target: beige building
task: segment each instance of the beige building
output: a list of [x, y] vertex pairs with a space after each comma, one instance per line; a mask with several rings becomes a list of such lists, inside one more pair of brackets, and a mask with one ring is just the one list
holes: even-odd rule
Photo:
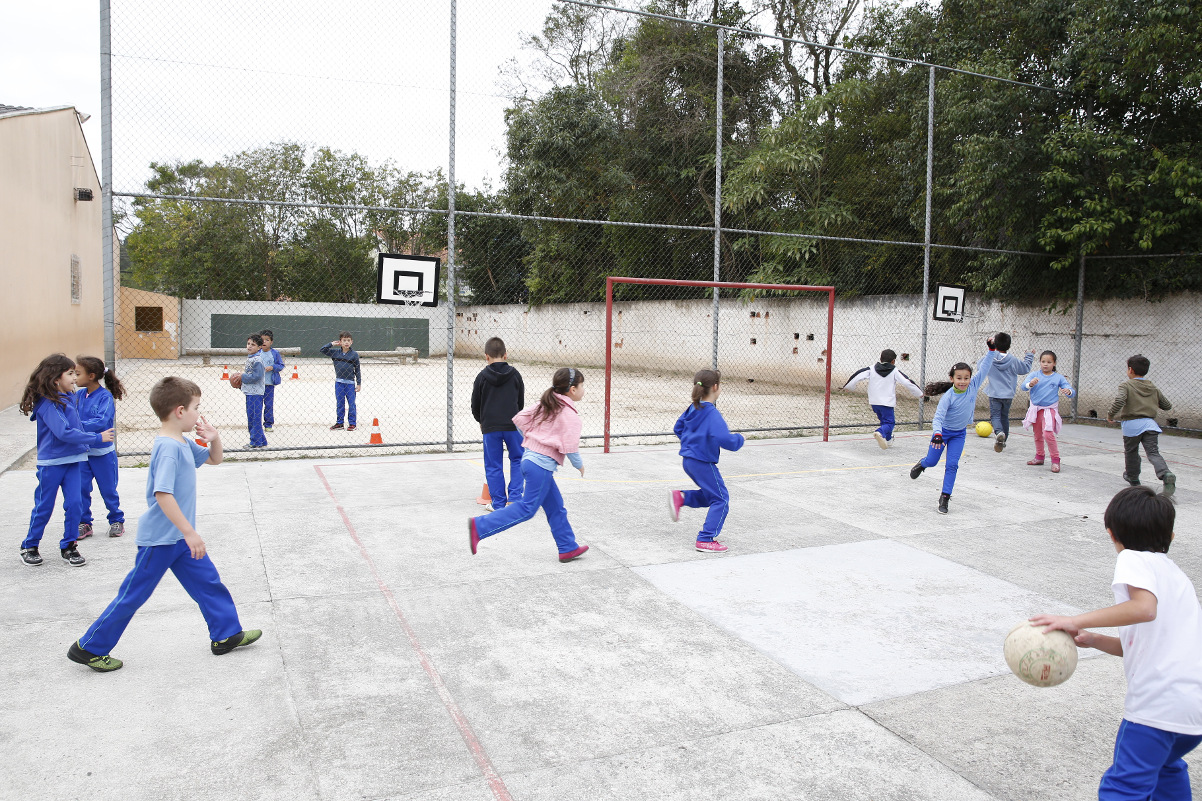
[[101, 185], [82, 131], [80, 114], [72, 107], [32, 109], [0, 105], [0, 285], [4, 294], [0, 322], [0, 409], [16, 404], [31, 372], [45, 355], [61, 351], [73, 358], [81, 353], [104, 357]]

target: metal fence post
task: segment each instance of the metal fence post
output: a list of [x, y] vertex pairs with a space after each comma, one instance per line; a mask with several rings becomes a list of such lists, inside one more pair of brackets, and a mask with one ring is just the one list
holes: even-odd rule
[[[714, 282], [721, 281], [720, 261], [721, 257], [721, 208], [722, 162], [723, 96], [724, 29], [719, 28], [717, 32], [716, 122], [716, 144], [714, 214]], [[720, 312], [719, 289], [714, 286], [712, 302], [712, 370], [718, 370], [719, 310]]]
[[[927, 136], [927, 153], [925, 197], [925, 217], [923, 263], [922, 330], [920, 354], [920, 385], [925, 388], [926, 379], [928, 341], [928, 317], [931, 245], [933, 177], [935, 81], [935, 67], [931, 66], [929, 72]], [[925, 399], [919, 398], [919, 426], [924, 425]]]
[[1072, 418], [1075, 422], [1078, 418], [1078, 400], [1080, 392], [1080, 370], [1083, 336], [1085, 273], [1086, 257], [1083, 250], [1079, 257], [1079, 269], [1077, 299], [1075, 340], [1074, 345], [1075, 352], [1074, 356], [1073, 385], [1074, 393], [1071, 399]]
[[449, 122], [448, 199], [447, 256], [447, 376], [446, 380], [447, 404], [446, 412], [447, 418], [446, 451], [450, 453], [453, 449], [454, 431], [454, 359], [456, 298], [455, 283], [455, 198], [456, 194], [455, 175], [456, 145], [456, 57], [457, 15], [456, 0], [450, 0]]
[[102, 271], [104, 346], [105, 362], [110, 366], [115, 365], [115, 299], [113, 242], [112, 147], [111, 47], [111, 13], [110, 0], [100, 0], [101, 116], [102, 244]]

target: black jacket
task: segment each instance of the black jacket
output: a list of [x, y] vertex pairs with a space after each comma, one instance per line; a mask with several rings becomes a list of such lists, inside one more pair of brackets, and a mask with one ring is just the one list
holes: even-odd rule
[[481, 425], [482, 433], [517, 430], [511, 419], [524, 408], [524, 386], [520, 373], [506, 362], [493, 362], [485, 367], [475, 379], [471, 403], [473, 416]]

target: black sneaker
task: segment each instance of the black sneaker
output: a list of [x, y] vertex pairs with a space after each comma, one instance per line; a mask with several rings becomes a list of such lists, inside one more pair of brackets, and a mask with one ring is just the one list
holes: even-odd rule
[[914, 465], [911, 469], [909, 474], [912, 479], [917, 479], [922, 473], [925, 469], [924, 465], [920, 461]]
[[91, 523], [81, 522], [78, 527], [78, 533], [77, 540], [81, 540], [92, 536], [93, 530]]
[[210, 645], [213, 655], [221, 655], [229, 652], [238, 647], [248, 646], [258, 640], [262, 635], [262, 630], [251, 630], [239, 632], [235, 635], [220, 641], [211, 641]]
[[1140, 486], [1141, 483], [1138, 477], [1131, 479], [1125, 471], [1122, 477], [1129, 485], [1134, 486]]
[[948, 514], [948, 504], [950, 500], [950, 494], [946, 493], [941, 493], [937, 510], [940, 514]]
[[78, 552], [76, 544], [72, 543], [71, 546], [65, 549], [59, 549], [63, 559], [68, 562], [71, 566], [82, 566], [86, 563], [86, 559]]
[[344, 427], [343, 423], [339, 422], [331, 426], [329, 430], [342, 430]]
[[121, 669], [123, 662], [108, 655], [100, 656], [87, 651], [76, 641], [69, 647], [68, 657], [71, 661], [84, 665], [98, 672], [109, 672]]
[[39, 549], [35, 547], [33, 548], [22, 548], [20, 552], [21, 558], [24, 564], [31, 566], [39, 566], [43, 564], [43, 560], [39, 553]]

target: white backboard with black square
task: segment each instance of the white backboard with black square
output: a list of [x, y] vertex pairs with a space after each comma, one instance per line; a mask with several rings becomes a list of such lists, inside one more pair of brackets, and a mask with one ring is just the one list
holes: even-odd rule
[[936, 284], [935, 291], [935, 302], [933, 314], [933, 319], [937, 321], [956, 322], [962, 322], [965, 309], [965, 302], [967, 287], [958, 285]]
[[384, 304], [436, 307], [438, 303], [439, 278], [441, 259], [433, 257], [380, 253], [378, 259], [378, 274], [377, 303]]

